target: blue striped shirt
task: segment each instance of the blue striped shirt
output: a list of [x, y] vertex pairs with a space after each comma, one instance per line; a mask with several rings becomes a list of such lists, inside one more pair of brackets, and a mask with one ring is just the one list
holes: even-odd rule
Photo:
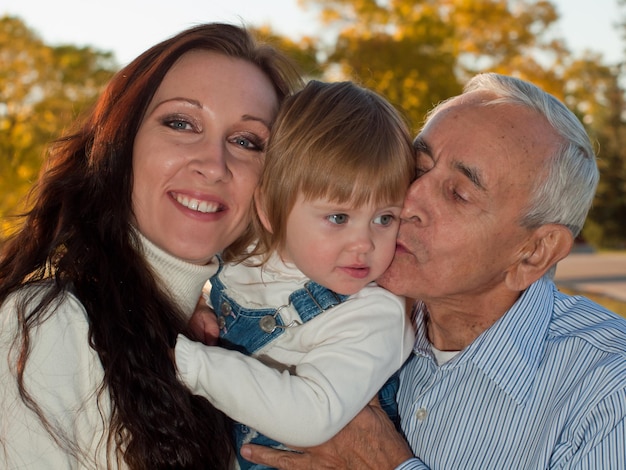
[[417, 311], [417, 339], [414, 353], [402, 369], [398, 398], [403, 431], [416, 457], [402, 464], [398, 469], [626, 469], [626, 320], [583, 297], [566, 296], [558, 292], [551, 281], [542, 279], [531, 286], [503, 317], [448, 363], [438, 367], [424, 331], [423, 311]]

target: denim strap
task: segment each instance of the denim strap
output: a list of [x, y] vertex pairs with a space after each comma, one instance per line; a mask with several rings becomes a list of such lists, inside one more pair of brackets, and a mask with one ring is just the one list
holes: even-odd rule
[[239, 350], [247, 354], [253, 354], [278, 337], [287, 329], [309, 321], [321, 313], [347, 300], [350, 296], [338, 294], [312, 281], [307, 282], [303, 287], [291, 293], [289, 297], [289, 304], [293, 306], [300, 316], [301, 321], [294, 321], [286, 325], [280, 314], [280, 310], [288, 305], [277, 308], [263, 308], [257, 309], [245, 307], [239, 304], [226, 293], [227, 289], [218, 276], [220, 270], [211, 279], [212, 288], [210, 294], [212, 304], [217, 317], [222, 343], [226, 347]]
[[315, 318], [319, 314], [345, 301], [350, 296], [338, 294], [329, 289], [318, 284], [313, 281], [308, 281], [303, 288], [297, 290], [292, 293], [289, 298], [290, 302], [300, 316], [303, 323]]

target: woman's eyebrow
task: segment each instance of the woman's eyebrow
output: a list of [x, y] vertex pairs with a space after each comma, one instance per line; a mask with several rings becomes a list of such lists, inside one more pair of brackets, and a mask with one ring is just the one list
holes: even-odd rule
[[266, 127], [271, 128], [271, 123], [260, 117], [255, 116], [246, 114], [245, 113], [242, 117], [243, 122], [244, 121], [256, 121], [260, 122], [266, 126]]
[[197, 100], [188, 98], [180, 97], [172, 97], [174, 98], [169, 98], [159, 102], [155, 108], [160, 106], [169, 102], [178, 101], [184, 102], [198, 108], [202, 108], [202, 104]]

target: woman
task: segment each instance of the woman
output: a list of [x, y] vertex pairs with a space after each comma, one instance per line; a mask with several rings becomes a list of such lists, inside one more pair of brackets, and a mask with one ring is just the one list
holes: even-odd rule
[[212, 257], [228, 247], [247, 246], [250, 202], [261, 170], [264, 145], [280, 102], [301, 83], [289, 61], [269, 47], [257, 46], [245, 31], [233, 25], [212, 24], [195, 27], [149, 49], [116, 75], [82, 125], [55, 144], [32, 195], [32, 205], [19, 232], [5, 243], [0, 258], [0, 354], [9, 359], [0, 361], [0, 413], [2, 417], [0, 466], [4, 468], [227, 468], [231, 461], [230, 422], [204, 400], [194, 396], [178, 381], [170, 353], [178, 333], [184, 330], [205, 282], [216, 270]]

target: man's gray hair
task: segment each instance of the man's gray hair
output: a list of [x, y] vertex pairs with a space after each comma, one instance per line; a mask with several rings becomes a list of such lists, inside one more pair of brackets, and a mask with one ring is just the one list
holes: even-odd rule
[[492, 73], [484, 73], [476, 76], [467, 83], [463, 94], [475, 91], [486, 91], [497, 95], [495, 99], [486, 101], [488, 105], [502, 103], [515, 104], [527, 107], [543, 115], [554, 129], [563, 138], [563, 143], [548, 162], [547, 173], [535, 188], [528, 211], [521, 221], [522, 225], [531, 228], [550, 223], [562, 224], [568, 228], [575, 238], [580, 232], [593, 201], [599, 178], [599, 173], [593, 147], [587, 134], [579, 119], [560, 101], [531, 83], [513, 77]]

